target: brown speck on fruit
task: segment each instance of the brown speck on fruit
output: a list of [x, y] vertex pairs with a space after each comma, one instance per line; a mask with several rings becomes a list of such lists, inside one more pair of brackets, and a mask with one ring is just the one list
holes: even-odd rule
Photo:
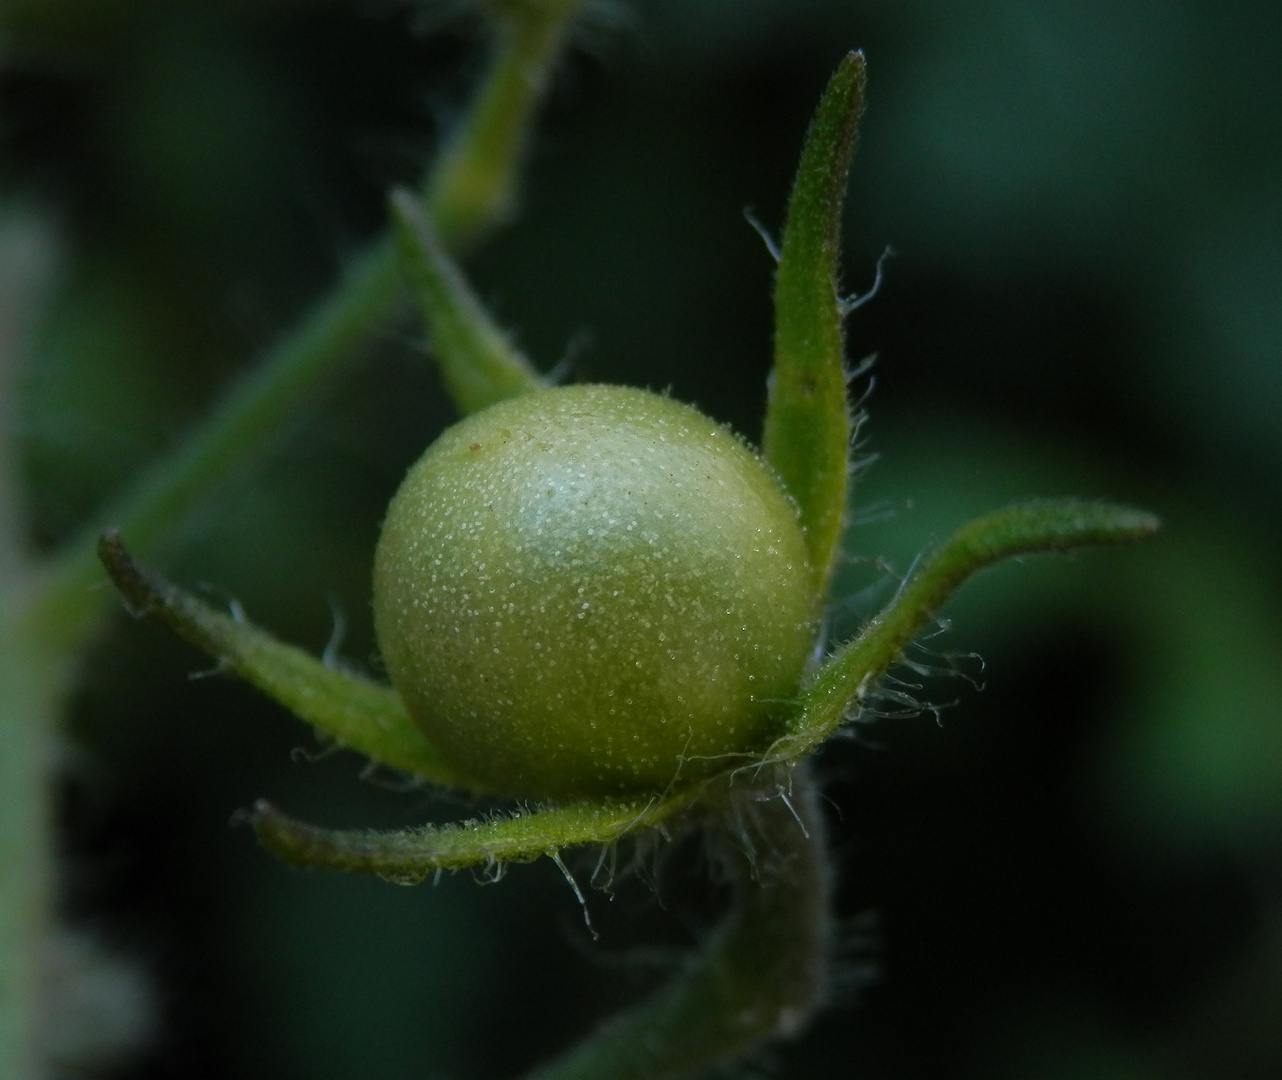
[[475, 451], [481, 448], [481, 443], [471, 443], [468, 448], [471, 451]]

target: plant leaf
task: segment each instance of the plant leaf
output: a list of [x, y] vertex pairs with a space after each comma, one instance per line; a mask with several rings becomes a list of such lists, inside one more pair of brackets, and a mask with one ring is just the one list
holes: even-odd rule
[[328, 737], [382, 764], [441, 785], [475, 789], [475, 785], [447, 764], [408, 715], [395, 691], [372, 681], [333, 670], [304, 650], [282, 643], [261, 629], [220, 613], [133, 560], [115, 529], [103, 532], [98, 545], [99, 556], [110, 577], [134, 612], [155, 616], [172, 631], [209, 654]]
[[395, 241], [403, 269], [423, 316], [432, 350], [445, 383], [459, 410], [467, 415], [497, 402], [544, 387], [544, 382], [489, 315], [450, 256], [413, 193], [403, 190], [392, 193], [390, 205]]
[[788, 208], [775, 284], [775, 336], [774, 359], [763, 438], [764, 455], [798, 505], [815, 576], [815, 593], [822, 603], [843, 528], [849, 478], [849, 456], [853, 430], [846, 390], [842, 310], [837, 284], [843, 198], [864, 100], [865, 66], [861, 52], [848, 53], [831, 78], [808, 131]]
[[1067, 499], [1031, 501], [995, 512], [966, 524], [926, 560], [881, 613], [826, 662], [804, 690], [788, 733], [778, 740], [768, 757], [780, 760], [798, 759], [831, 735], [874, 682], [892, 664], [934, 614], [970, 575], [1000, 560], [1023, 554], [1072, 550], [1079, 547], [1135, 541], [1153, 534], [1161, 524], [1153, 514], [1105, 503]]

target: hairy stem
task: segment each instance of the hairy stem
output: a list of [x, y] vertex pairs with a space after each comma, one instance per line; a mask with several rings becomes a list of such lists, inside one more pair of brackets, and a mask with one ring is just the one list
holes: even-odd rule
[[[40, 614], [45, 632], [75, 647], [111, 595], [91, 588], [102, 578], [95, 554], [96, 539], [105, 528], [117, 526], [139, 553], [153, 552], [181, 520], [222, 479], [269, 444], [307, 396], [323, 383], [396, 305], [404, 292], [391, 240], [385, 235], [347, 269], [335, 286], [264, 359], [261, 365], [244, 377], [183, 445], [144, 475], [121, 500], [85, 527], [48, 570]], [[561, 0], [557, 3], [505, 4], [495, 11], [497, 38], [493, 59], [469, 112], [433, 170], [425, 188], [426, 205], [445, 244], [456, 251], [510, 215], [530, 119], [544, 93], [568, 25], [582, 0]]]
[[739, 791], [710, 828], [711, 852], [734, 890], [731, 911], [683, 972], [640, 1005], [607, 1022], [598, 1032], [560, 1058], [536, 1070], [527, 1080], [662, 1080], [693, 1075], [738, 1060], [769, 1041], [798, 1035], [825, 999], [832, 932], [829, 910], [831, 876], [816, 788], [805, 764], [789, 772], [774, 773], [775, 784]]

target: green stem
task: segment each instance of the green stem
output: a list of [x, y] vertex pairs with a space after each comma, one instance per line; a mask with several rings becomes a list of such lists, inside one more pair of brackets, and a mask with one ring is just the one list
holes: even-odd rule
[[0, 1076], [8, 1080], [30, 1080], [44, 1074], [35, 1035], [40, 1026], [41, 949], [52, 915], [52, 770], [56, 724], [63, 703], [64, 667], [25, 626], [9, 621], [0, 630]]
[[426, 189], [426, 205], [439, 235], [451, 250], [466, 250], [486, 231], [509, 220], [515, 212], [519, 167], [525, 152], [533, 111], [545, 95], [553, 67], [549, 60], [558, 55], [570, 25], [584, 0], [504, 0], [490, 4], [496, 24], [496, 44], [490, 65], [469, 114], [442, 152]]
[[[403, 291], [391, 241], [383, 236], [350, 267], [335, 286], [267, 356], [260, 366], [236, 384], [213, 414], [173, 453], [138, 481], [121, 500], [86, 526], [47, 570], [39, 614], [42, 631], [73, 650], [109, 600], [110, 593], [92, 589], [103, 577], [95, 555], [96, 538], [108, 527], [118, 527], [138, 553], [151, 553], [222, 478], [265, 447], [304, 401], [395, 307]], [[568, 25], [581, 2], [506, 5], [496, 13], [497, 39], [492, 63], [465, 120], [436, 165], [425, 189], [428, 209], [445, 244], [456, 251], [511, 214], [518, 170], [532, 113], [542, 97]]]
[[722, 818], [710, 827], [710, 849], [733, 888], [732, 910], [684, 971], [639, 1006], [607, 1022], [598, 1032], [560, 1058], [532, 1072], [528, 1080], [658, 1080], [692, 1075], [737, 1061], [769, 1041], [797, 1035], [823, 1003], [828, 983], [832, 930], [829, 909], [831, 878], [817, 791], [805, 764], [790, 772], [771, 774], [778, 786], [739, 791]]
[[389, 311], [398, 297], [400, 278], [390, 243], [384, 238], [347, 271], [338, 284], [269, 355], [263, 364], [236, 383], [215, 411], [183, 444], [139, 479], [122, 499], [85, 527], [48, 569], [40, 616], [48, 633], [73, 647], [112, 597], [109, 591], [94, 588], [104, 578], [96, 554], [96, 539], [108, 526], [119, 525], [137, 551], [154, 551], [183, 519], [226, 475], [264, 448], [296, 411], [309, 392], [323, 381]]
[[11, 594], [26, 572], [23, 516], [20, 508], [18, 450], [15, 436], [18, 429], [18, 419], [15, 397], [17, 357], [24, 313], [24, 284], [13, 271], [22, 251], [5, 229], [0, 235], [0, 607], [7, 610], [11, 602]]
[[19, 359], [25, 330], [37, 307], [49, 262], [47, 238], [37, 223], [8, 215], [0, 226], [0, 1076], [8, 1080], [31, 1080], [42, 1072], [38, 1045], [41, 948], [51, 907], [52, 792], [50, 783], [53, 735], [63, 696], [62, 667], [22, 620], [31, 585], [31, 567], [20, 491], [16, 394]]

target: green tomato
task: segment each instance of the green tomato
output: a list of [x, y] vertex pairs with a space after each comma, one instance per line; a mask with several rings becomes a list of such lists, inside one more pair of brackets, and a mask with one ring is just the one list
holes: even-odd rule
[[795, 695], [815, 633], [812, 576], [796, 510], [772, 472], [740, 440], [689, 406], [648, 392], [623, 387], [587, 385], [538, 391], [498, 403], [449, 428], [409, 472], [388, 510], [373, 566], [376, 633], [389, 676], [412, 716], [453, 767], [495, 793], [534, 798], [632, 794], [663, 789], [750, 761], [777, 737], [785, 704]]

